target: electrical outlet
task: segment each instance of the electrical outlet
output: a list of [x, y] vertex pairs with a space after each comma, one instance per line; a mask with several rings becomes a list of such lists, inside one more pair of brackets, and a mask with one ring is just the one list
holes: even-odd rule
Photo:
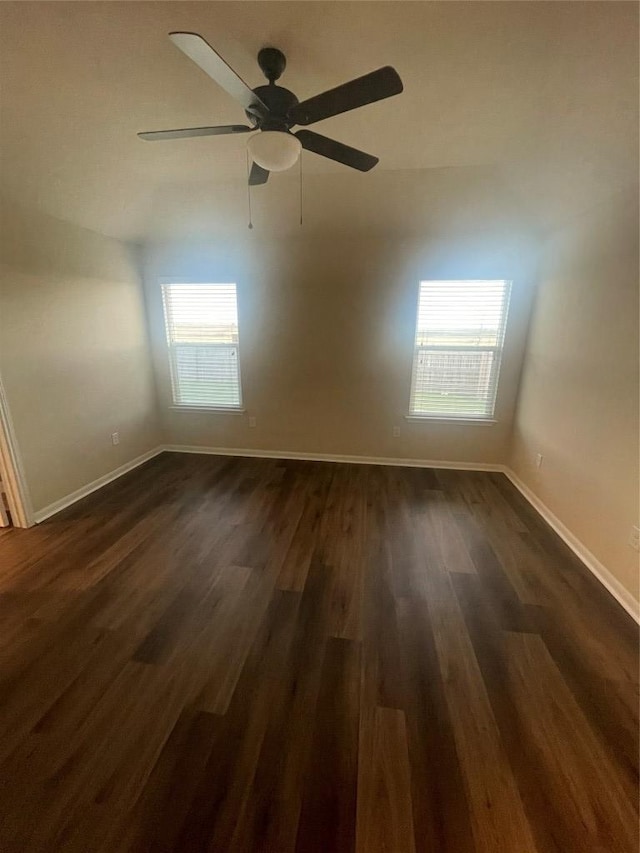
[[119, 432], [115, 432], [111, 434], [111, 438], [112, 444], [113, 445], [115, 446], [120, 444]]
[[543, 459], [543, 455], [539, 452], [536, 456], [535, 461], [535, 465], [536, 469], [540, 469], [542, 465]]
[[636, 550], [640, 552], [640, 527], [636, 526], [633, 526], [629, 537], [629, 545]]
[[396, 438], [400, 436], [400, 427], [396, 426], [394, 426], [393, 429], [393, 437], [397, 437]]
[[256, 426], [256, 417], [251, 415], [248, 419], [248, 424], [249, 428], [255, 428]]

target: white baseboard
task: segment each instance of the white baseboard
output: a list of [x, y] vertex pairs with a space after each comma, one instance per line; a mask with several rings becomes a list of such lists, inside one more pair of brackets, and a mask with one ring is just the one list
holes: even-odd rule
[[281, 451], [274, 451], [237, 448], [220, 448], [174, 445], [165, 445], [164, 450], [173, 452], [266, 458], [277, 458], [299, 460], [336, 462], [393, 466], [499, 472], [504, 473], [540, 515], [631, 616], [640, 624], [640, 604], [620, 582], [560, 520], [510, 468], [502, 464], [492, 464], [397, 458], [372, 457], [326, 454], [315, 454]]
[[39, 523], [54, 515], [64, 509], [148, 461], [163, 452], [164, 448], [160, 446], [136, 458], [51, 504], [33, 514], [34, 522]]
[[498, 472], [504, 473], [532, 506], [631, 616], [640, 624], [640, 604], [617, 579], [509, 467], [500, 464], [397, 458], [374, 457], [237, 448], [222, 448], [176, 445], [163, 445], [142, 455], [35, 513], [34, 520], [39, 523], [85, 497], [165, 451], [182, 453], [331, 462], [390, 466]]
[[510, 468], [504, 466], [503, 471], [513, 484], [556, 533], [605, 587], [624, 609], [634, 618], [636, 622], [640, 623], [640, 603], [633, 596], [620, 582], [534, 493]]
[[218, 448], [176, 445], [163, 445], [142, 455], [34, 513], [33, 518], [36, 524], [45, 520], [165, 451], [198, 454], [317, 461], [339, 462], [396, 466], [486, 471], [502, 471], [504, 466], [497, 464], [490, 464], [395, 458], [385, 458], [341, 455], [300, 453], [296, 452], [260, 450], [240, 448]]
[[234, 448], [222, 448], [176, 445], [165, 445], [163, 449], [168, 452], [260, 458], [269, 458], [293, 460], [332, 462], [404, 467], [434, 468], [477, 471], [504, 472], [504, 466], [500, 464], [459, 462], [403, 458], [371, 457], [355, 455], [344, 455], [287, 451], [274, 451], [258, 449]]

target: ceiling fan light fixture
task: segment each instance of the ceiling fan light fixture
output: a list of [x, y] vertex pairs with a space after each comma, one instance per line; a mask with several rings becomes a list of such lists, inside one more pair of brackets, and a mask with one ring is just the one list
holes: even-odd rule
[[267, 130], [256, 133], [249, 138], [247, 146], [250, 158], [264, 169], [270, 172], [280, 172], [291, 168], [298, 160], [301, 150], [301, 144], [297, 137], [284, 131]]

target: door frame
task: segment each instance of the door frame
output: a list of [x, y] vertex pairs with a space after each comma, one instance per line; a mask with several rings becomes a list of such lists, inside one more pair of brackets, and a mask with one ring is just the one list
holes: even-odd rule
[[0, 473], [7, 497], [13, 525], [19, 528], [27, 528], [34, 525], [33, 511], [26, 483], [22, 461], [18, 446], [6, 396], [0, 376]]

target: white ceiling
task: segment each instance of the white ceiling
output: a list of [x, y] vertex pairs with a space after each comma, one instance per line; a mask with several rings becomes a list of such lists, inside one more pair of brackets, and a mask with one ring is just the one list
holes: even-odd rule
[[[281, 82], [303, 99], [382, 65], [393, 64], [405, 82], [403, 95], [319, 123], [314, 129], [380, 156], [379, 171], [424, 170], [478, 166], [497, 168], [533, 216], [551, 219], [568, 208], [593, 203], [601, 194], [626, 188], [636, 172], [638, 141], [637, 63], [638, 57], [638, 4], [609, 2], [282, 2], [9, 2], [0, 4], [2, 189], [23, 205], [123, 239], [142, 240], [156, 234], [159, 209], [179, 208], [183, 224], [200, 215], [203, 192], [224, 213], [225, 198], [239, 199], [246, 181], [245, 138], [241, 136], [145, 143], [135, 136], [139, 130], [243, 122], [243, 110], [170, 43], [166, 33], [174, 29], [200, 32], [253, 87], [264, 82], [254, 58], [260, 47], [274, 44], [287, 54], [288, 66]], [[303, 166], [309, 175], [331, 173], [345, 176], [345, 187], [362, 187], [345, 167], [308, 153]], [[374, 173], [356, 179], [389, 185]], [[234, 204], [234, 215], [244, 221], [242, 204]]]

